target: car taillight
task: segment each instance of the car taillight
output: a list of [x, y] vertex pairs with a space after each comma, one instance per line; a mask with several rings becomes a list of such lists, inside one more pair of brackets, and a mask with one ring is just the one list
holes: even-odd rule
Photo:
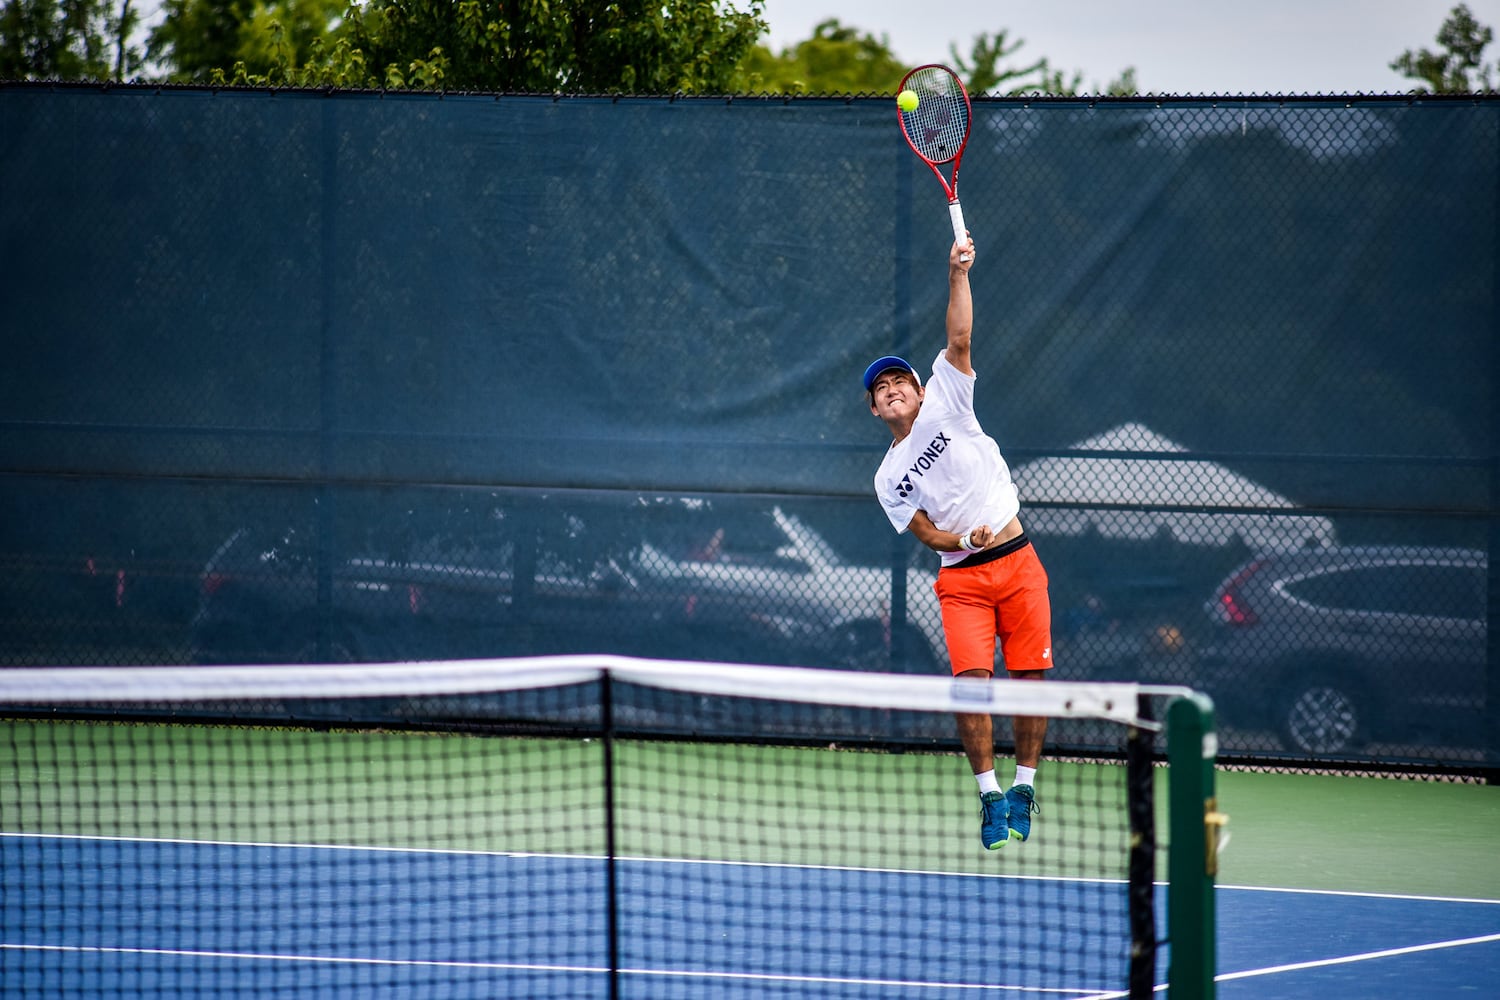
[[1237, 573], [1221, 587], [1215, 599], [1216, 614], [1224, 624], [1239, 627], [1255, 625], [1258, 621], [1258, 616], [1247, 600], [1243, 588], [1248, 581], [1265, 566], [1265, 562], [1257, 561], [1249, 564]]
[[[115, 574], [114, 603], [117, 608], [123, 607], [125, 603], [127, 594], [127, 578], [125, 569], [118, 569]], [[88, 576], [93, 577], [100, 575], [100, 569], [93, 557], [86, 557], [84, 565], [84, 570]]]

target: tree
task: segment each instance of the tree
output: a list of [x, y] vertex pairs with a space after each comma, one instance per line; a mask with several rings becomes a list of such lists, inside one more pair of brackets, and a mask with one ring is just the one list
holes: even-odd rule
[[131, 0], [122, 0], [117, 11], [110, 0], [6, 0], [0, 8], [0, 79], [127, 79], [143, 66], [140, 49], [129, 42], [140, 21], [139, 11], [133, 9]]
[[132, 0], [121, 0], [119, 15], [109, 24], [113, 49], [113, 78], [117, 80], [125, 80], [128, 74], [133, 77], [144, 63], [143, 51], [130, 43], [131, 37], [140, 25], [140, 12], [132, 8]]
[[1491, 73], [1498, 68], [1496, 64], [1486, 65], [1483, 61], [1484, 50], [1493, 38], [1492, 29], [1477, 22], [1466, 4], [1460, 4], [1453, 9], [1436, 36], [1441, 51], [1435, 52], [1425, 49], [1417, 51], [1408, 50], [1390, 64], [1390, 68], [1410, 79], [1421, 81], [1413, 90], [1417, 93], [1465, 93], [1492, 90]]
[[871, 94], [891, 92], [907, 69], [890, 50], [884, 37], [879, 39], [842, 24], [835, 18], [818, 23], [810, 38], [775, 54], [765, 45], [755, 45], [741, 64], [735, 83], [736, 89], [755, 93], [804, 94]]
[[206, 80], [214, 68], [231, 66], [235, 63], [239, 28], [249, 16], [250, 0], [165, 0], [163, 21], [150, 33], [148, 52], [152, 59], [172, 67], [171, 77], [181, 80]]
[[750, 0], [748, 12], [724, 7], [713, 0], [580, 0], [563, 5], [540, 0], [371, 0], [361, 7], [351, 7], [337, 40], [347, 46], [330, 54], [333, 61], [356, 57], [369, 66], [374, 85], [404, 86], [413, 75], [425, 86], [487, 91], [662, 94], [730, 92], [735, 67], [765, 29], [760, 0]]
[[149, 36], [148, 51], [152, 58], [171, 68], [170, 77], [178, 81], [209, 82], [241, 63], [244, 74], [262, 76], [275, 83], [285, 79], [271, 79], [291, 66], [300, 65], [320, 53], [344, 8], [345, 0], [164, 0], [164, 19]]
[[[831, 19], [818, 24], [810, 38], [777, 54], [755, 41], [765, 33], [762, 0], [576, 0], [564, 5], [541, 0], [363, 0], [291, 0], [163, 0], [164, 17], [148, 36], [144, 54], [127, 42], [139, 23], [138, 0], [5, 0], [0, 10], [0, 78], [123, 79], [139, 71], [148, 57], [174, 81], [242, 84], [582, 93], [739, 93], [873, 94], [890, 92], [908, 67], [891, 52], [887, 41]], [[954, 60], [975, 94], [1077, 94], [1083, 75], [1055, 70], [1044, 57], [1023, 65], [1009, 63], [1023, 44], [1002, 31], [975, 38], [967, 61], [953, 49]], [[1107, 92], [1135, 93], [1134, 70], [1128, 70]]]
[[[1024, 44], [1024, 39], [1009, 43], [1007, 31], [1003, 29], [993, 34], [983, 33], [973, 39], [968, 59], [961, 55], [956, 45], [950, 46], [950, 53], [955, 69], [965, 77], [970, 93], [1009, 96], [1028, 94], [1044, 94], [1056, 96], [1073, 96], [1079, 93], [1084, 75], [1078, 70], [1069, 75], [1052, 67], [1046, 56], [1024, 66], [1005, 65], [1004, 61], [1015, 55]], [[1117, 96], [1133, 95], [1137, 92], [1134, 67], [1123, 70], [1121, 76], [1107, 86], [1106, 93]]]
[[316, 59], [331, 39], [345, 9], [345, 0], [256, 0], [247, 21], [241, 24], [238, 34], [237, 55], [250, 72], [273, 73], [278, 67], [299, 65]]
[[[889, 93], [909, 68], [890, 51], [886, 38], [878, 38], [830, 19], [817, 25], [812, 37], [775, 55], [765, 45], [757, 45], [741, 66], [737, 89], [755, 92], [824, 94]], [[950, 46], [951, 63], [972, 94], [1010, 95], [1042, 93], [1065, 96], [1077, 94], [1082, 83], [1082, 72], [1067, 74], [1052, 67], [1045, 56], [1022, 66], [1011, 61], [1025, 42], [1010, 42], [1006, 30], [978, 35], [972, 42], [968, 58], [960, 55], [956, 46]], [[1108, 88], [1110, 94], [1135, 94], [1134, 70], [1129, 68]]]
[[[1060, 72], [1052, 71], [1045, 57], [1023, 67], [1002, 66], [1002, 61], [1016, 54], [1024, 44], [1024, 39], [1009, 43], [1006, 29], [993, 34], [983, 33], [974, 39], [967, 59], [960, 54], [956, 45], [950, 46], [950, 53], [956, 70], [967, 78], [967, 85], [971, 93], [1007, 95], [1042, 92], [1073, 92], [1062, 81]], [[1074, 88], [1081, 75], [1075, 73]]]

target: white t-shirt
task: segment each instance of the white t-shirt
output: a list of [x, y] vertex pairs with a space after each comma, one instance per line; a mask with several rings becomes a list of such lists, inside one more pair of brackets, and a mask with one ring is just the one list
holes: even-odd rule
[[[905, 533], [916, 510], [923, 510], [940, 530], [961, 533], [984, 523], [998, 531], [1019, 512], [1019, 497], [997, 443], [983, 432], [973, 408], [975, 377], [956, 370], [941, 351], [935, 360], [922, 405], [908, 437], [890, 447], [874, 477], [875, 492], [896, 531]], [[968, 551], [941, 552], [943, 565], [952, 565], [971, 555]]]

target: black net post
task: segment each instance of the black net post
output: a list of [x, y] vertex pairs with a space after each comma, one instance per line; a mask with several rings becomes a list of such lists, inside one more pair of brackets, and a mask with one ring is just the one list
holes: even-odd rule
[[[1130, 727], [1126, 753], [1130, 839], [1129, 860], [1129, 914], [1131, 938], [1129, 993], [1132, 1000], [1143, 1000], [1154, 995], [1157, 931], [1154, 908], [1155, 849], [1156, 843], [1153, 772], [1154, 754], [1154, 728], [1144, 725]], [[1143, 694], [1138, 699], [1140, 718], [1147, 721], [1151, 720], [1151, 696]]]
[[613, 1000], [620, 996], [619, 888], [618, 883], [616, 834], [617, 830], [616, 791], [616, 777], [614, 763], [614, 742], [615, 736], [613, 679], [608, 671], [602, 673], [600, 680], [600, 720], [603, 772], [603, 789], [605, 810], [606, 926], [608, 965], [608, 996]]

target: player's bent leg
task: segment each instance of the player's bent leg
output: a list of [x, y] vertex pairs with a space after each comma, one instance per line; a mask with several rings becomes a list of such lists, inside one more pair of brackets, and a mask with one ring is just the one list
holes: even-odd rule
[[[1017, 765], [1034, 769], [1038, 766], [1043, 749], [1048, 719], [1044, 717], [1017, 716], [1012, 719]], [[1035, 802], [1034, 787], [1028, 783], [1016, 783], [1005, 792], [1009, 839], [1027, 841], [1031, 831], [1031, 816], [1040, 811]], [[1009, 672], [1011, 677], [1019, 681], [1041, 681], [1045, 676], [1046, 670]]]
[[[1016, 555], [1015, 582], [1019, 585], [1009, 593], [998, 609], [1002, 648], [1010, 678], [1019, 681], [1041, 681], [1052, 666], [1051, 615], [1046, 575], [1034, 552], [1029, 549]], [[1038, 812], [1032, 780], [1043, 750], [1047, 725], [1046, 717], [1022, 717], [1012, 719], [1018, 779], [1006, 792], [1008, 833], [1011, 839], [1026, 841], [1031, 835], [1031, 816]]]
[[[994, 762], [993, 721], [991, 715], [980, 713], [964, 713], [954, 715], [959, 735], [972, 771], [977, 778], [987, 772], [993, 778]], [[985, 791], [981, 781], [981, 839], [985, 848], [991, 850], [997, 849], [1009, 841], [1010, 835], [1007, 820], [1009, 805], [1003, 793], [992, 785], [993, 790]], [[972, 669], [961, 672], [957, 676], [988, 680], [991, 675], [989, 670]]]
[[[1031, 827], [1031, 815], [1040, 811], [1036, 805], [1033, 785], [1019, 780], [1005, 792], [1009, 838], [1025, 841], [1029, 838]], [[1030, 768], [1029, 774], [1034, 773], [1040, 759], [1047, 723], [1046, 717], [1014, 717], [1013, 723], [1018, 771], [1022, 767]]]
[[973, 774], [977, 775], [994, 769], [993, 719], [988, 714], [955, 714], [958, 733]]
[[[1012, 718], [1012, 723], [1016, 761], [1018, 765], [1034, 768], [1038, 766], [1044, 746], [1048, 722], [1047, 717], [1017, 716]], [[1009, 676], [1015, 680], [1038, 681], [1045, 679], [1045, 671], [1010, 671]]]

